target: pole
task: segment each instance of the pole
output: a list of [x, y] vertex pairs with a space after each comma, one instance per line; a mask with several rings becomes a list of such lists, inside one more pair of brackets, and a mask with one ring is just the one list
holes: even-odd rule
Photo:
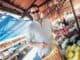
[[80, 30], [78, 20], [73, 6], [72, 0], [69, 0], [70, 3], [72, 8], [72, 11], [74, 15], [75, 21], [79, 32]]

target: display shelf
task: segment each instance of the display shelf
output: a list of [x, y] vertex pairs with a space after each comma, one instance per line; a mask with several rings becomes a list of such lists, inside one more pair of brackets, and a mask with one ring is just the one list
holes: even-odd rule
[[[20, 53], [26, 49], [27, 51], [27, 45], [23, 45], [21, 46], [15, 50], [15, 52], [8, 56], [3, 59], [4, 60], [11, 60], [17, 56], [18, 54], [19, 56], [19, 52]], [[27, 53], [27, 52], [26, 51], [26, 53]]]

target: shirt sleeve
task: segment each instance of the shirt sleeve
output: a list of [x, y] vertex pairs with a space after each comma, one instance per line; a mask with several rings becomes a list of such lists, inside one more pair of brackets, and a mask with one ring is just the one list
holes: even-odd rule
[[26, 42], [30, 42], [32, 38], [32, 34], [29, 28], [27, 28], [23, 29], [20, 33], [20, 34], [25, 36], [26, 40]]

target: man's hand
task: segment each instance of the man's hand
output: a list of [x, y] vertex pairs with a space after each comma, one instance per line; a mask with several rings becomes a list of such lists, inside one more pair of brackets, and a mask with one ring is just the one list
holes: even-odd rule
[[42, 42], [41, 45], [42, 48], [45, 48], [49, 46], [46, 42]]

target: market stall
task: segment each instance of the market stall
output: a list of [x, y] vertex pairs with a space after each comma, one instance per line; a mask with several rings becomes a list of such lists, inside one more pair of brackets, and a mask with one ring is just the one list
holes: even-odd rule
[[[0, 0], [0, 59], [3, 60], [80, 60], [80, 1], [78, 0], [46, 0], [14, 0]], [[45, 31], [49, 30], [48, 33], [44, 34], [40, 33], [42, 37], [40, 37], [39, 33], [35, 34], [34, 33], [36, 32], [32, 31], [30, 33], [28, 29], [33, 20], [33, 16], [32, 18], [31, 13], [34, 14], [39, 12], [40, 17], [39, 19], [47, 21], [48, 19], [49, 21], [44, 23], [44, 25], [47, 24], [46, 27], [49, 29], [47, 29], [43, 27], [45, 30], [44, 32], [47, 32]], [[43, 48], [45, 48], [45, 45], [48, 47], [50, 48], [50, 50], [49, 54], [47, 54], [41, 57], [38, 53]], [[35, 41], [33, 38], [36, 36], [37, 36], [36, 39], [38, 36], [38, 42], [39, 40], [39, 39], [43, 39], [47, 34], [49, 35], [43, 40], [49, 39], [48, 43], [51, 45], [49, 46], [46, 45], [48, 45], [47, 43], [43, 42], [40, 41], [37, 45]], [[33, 12], [29, 11], [34, 7], [37, 7], [38, 9], [37, 11]], [[39, 30], [37, 30], [42, 32], [42, 31], [41, 27], [40, 30], [39, 27], [40, 26], [37, 27], [37, 25], [31, 25], [31, 27], [34, 26], [38, 28]], [[34, 47], [36, 48], [31, 47], [34, 46], [34, 42], [38, 47], [39, 48]], [[30, 48], [28, 44], [29, 43], [33, 44], [32, 45]], [[31, 34], [30, 37], [32, 38], [28, 38], [29, 36], [27, 35]], [[48, 27], [48, 26], [52, 28], [50, 30]], [[41, 47], [40, 45], [38, 46], [38, 44], [41, 44]], [[50, 39], [47, 37], [50, 36]], [[35, 15], [34, 18], [36, 18]], [[32, 29], [34, 29], [33, 27]], [[33, 36], [34, 34], [35, 36]], [[50, 41], [51, 39], [51, 43]], [[42, 25], [41, 26], [42, 28]]]

